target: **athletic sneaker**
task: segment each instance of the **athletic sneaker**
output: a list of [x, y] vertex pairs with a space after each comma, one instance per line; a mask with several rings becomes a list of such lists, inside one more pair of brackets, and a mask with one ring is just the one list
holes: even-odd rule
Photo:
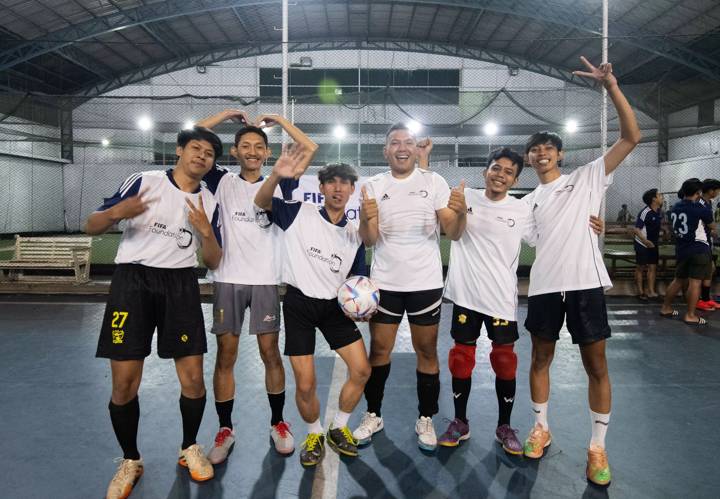
[[450, 423], [446, 431], [438, 438], [438, 444], [445, 447], [457, 447], [460, 442], [470, 438], [470, 430], [468, 424], [457, 418], [455, 418]]
[[200, 482], [209, 480], [214, 477], [214, 470], [212, 465], [205, 455], [201, 446], [197, 444], [193, 444], [187, 448], [180, 451], [178, 463], [180, 465], [187, 468], [192, 479]]
[[122, 459], [116, 472], [108, 487], [106, 495], [106, 499], [125, 499], [130, 495], [134, 486], [142, 475], [144, 466], [142, 459], [135, 460], [127, 459]]
[[358, 456], [357, 443], [353, 436], [351, 431], [347, 425], [341, 428], [332, 428], [328, 430], [326, 438], [329, 446], [342, 455], [354, 457]]
[[720, 303], [712, 299], [711, 299], [708, 301], [705, 302], [713, 306], [716, 310], [720, 310]]
[[420, 416], [416, 423], [415, 430], [418, 437], [418, 446], [422, 449], [430, 451], [435, 450], [438, 442], [431, 417]]
[[517, 437], [517, 430], [511, 428], [509, 424], [504, 424], [497, 427], [495, 435], [496, 441], [502, 445], [504, 451], [509, 454], [516, 455], [523, 455], [523, 447]]
[[294, 450], [294, 438], [289, 428], [289, 424], [281, 420], [278, 424], [271, 426], [271, 437], [274, 443], [274, 446], [277, 452], [284, 455], [291, 454]]
[[551, 433], [547, 430], [543, 429], [542, 425], [536, 423], [525, 442], [523, 450], [526, 457], [537, 459], [543, 457], [544, 449], [551, 444]]
[[301, 446], [300, 459], [301, 465], [308, 467], [317, 465], [322, 459], [324, 455], [324, 441], [325, 437], [320, 433], [309, 433]]
[[220, 464], [226, 460], [235, 443], [234, 432], [233, 430], [227, 427], [221, 427], [216, 435], [213, 448], [211, 450], [208, 454], [208, 460], [214, 465]]
[[357, 441], [359, 445], [364, 445], [370, 443], [372, 438], [372, 435], [382, 430], [384, 426], [382, 417], [378, 416], [374, 413], [369, 412], [365, 412], [362, 417], [360, 424], [353, 432], [353, 436]]
[[605, 449], [592, 444], [588, 450], [588, 457], [586, 471], [587, 479], [593, 483], [603, 486], [609, 484], [611, 480], [611, 474]]
[[711, 311], [715, 310], [715, 306], [710, 303], [712, 302], [708, 301], [699, 300], [696, 305], [696, 309], [706, 311]]

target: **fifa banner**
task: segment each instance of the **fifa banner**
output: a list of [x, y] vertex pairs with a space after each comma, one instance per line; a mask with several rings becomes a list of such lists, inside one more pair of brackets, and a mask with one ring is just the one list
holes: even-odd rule
[[[324, 196], [320, 193], [319, 186], [319, 181], [316, 175], [304, 175], [299, 180], [299, 186], [293, 192], [293, 199], [321, 206], [324, 204]], [[355, 189], [346, 206], [346, 215], [349, 221], [359, 222], [359, 215], [361, 188], [370, 177], [359, 177], [359, 179], [355, 184]]]

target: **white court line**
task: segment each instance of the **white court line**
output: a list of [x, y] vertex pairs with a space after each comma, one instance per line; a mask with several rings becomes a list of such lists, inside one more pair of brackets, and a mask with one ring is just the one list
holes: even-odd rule
[[[339, 455], [328, 446], [326, 440], [325, 447], [325, 455], [314, 475], [311, 499], [335, 499], [337, 495], [337, 489], [339, 461]], [[331, 426], [335, 414], [339, 408], [338, 403], [341, 389], [347, 377], [347, 367], [344, 361], [335, 353], [335, 358], [324, 423], [324, 428], [326, 432]]]

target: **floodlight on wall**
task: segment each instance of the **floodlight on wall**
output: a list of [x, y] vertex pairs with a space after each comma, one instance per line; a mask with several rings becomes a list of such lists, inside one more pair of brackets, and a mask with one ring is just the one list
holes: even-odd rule
[[194, 121], [190, 120], [186, 120], [183, 125], [182, 128], [184, 130], [189, 130], [193, 129], [195, 125]]
[[290, 64], [290, 67], [296, 69], [311, 69], [313, 66], [313, 61], [311, 57], [304, 56], [299, 58], [299, 62], [295, 62]]
[[509, 66], [508, 69], [509, 75], [515, 77], [513, 76], [518, 76], [520, 70], [519, 67], [513, 66]]
[[106, 138], [103, 138], [101, 141], [101, 145], [104, 147], [108, 147], [110, 145], [110, 141]]
[[565, 130], [566, 132], [571, 134], [577, 132], [578, 128], [578, 124], [576, 120], [570, 119], [566, 122], [565, 126]]
[[346, 137], [347, 133], [347, 131], [343, 125], [336, 125], [333, 129], [333, 135], [335, 138], [340, 140]]
[[197, 65], [196, 68], [196, 72], [200, 74], [204, 74], [207, 72], [207, 68], [206, 65]]
[[137, 121], [137, 127], [142, 131], [148, 131], [153, 128], [153, 123], [151, 119], [147, 116], [145, 115], [140, 117]]
[[489, 122], [483, 126], [483, 132], [485, 135], [492, 136], [497, 135], [499, 129], [498, 125], [494, 122]]
[[415, 135], [419, 134], [422, 129], [422, 125], [418, 122], [416, 120], [412, 120], [408, 122], [407, 121], [406, 125], [410, 132], [411, 132]]

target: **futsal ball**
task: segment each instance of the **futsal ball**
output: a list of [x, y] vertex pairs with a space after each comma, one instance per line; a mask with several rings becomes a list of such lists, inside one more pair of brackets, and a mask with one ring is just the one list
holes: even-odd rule
[[338, 303], [344, 313], [355, 320], [362, 320], [370, 317], [377, 309], [380, 297], [380, 293], [377, 287], [369, 278], [362, 276], [353, 276], [346, 280], [338, 289]]

